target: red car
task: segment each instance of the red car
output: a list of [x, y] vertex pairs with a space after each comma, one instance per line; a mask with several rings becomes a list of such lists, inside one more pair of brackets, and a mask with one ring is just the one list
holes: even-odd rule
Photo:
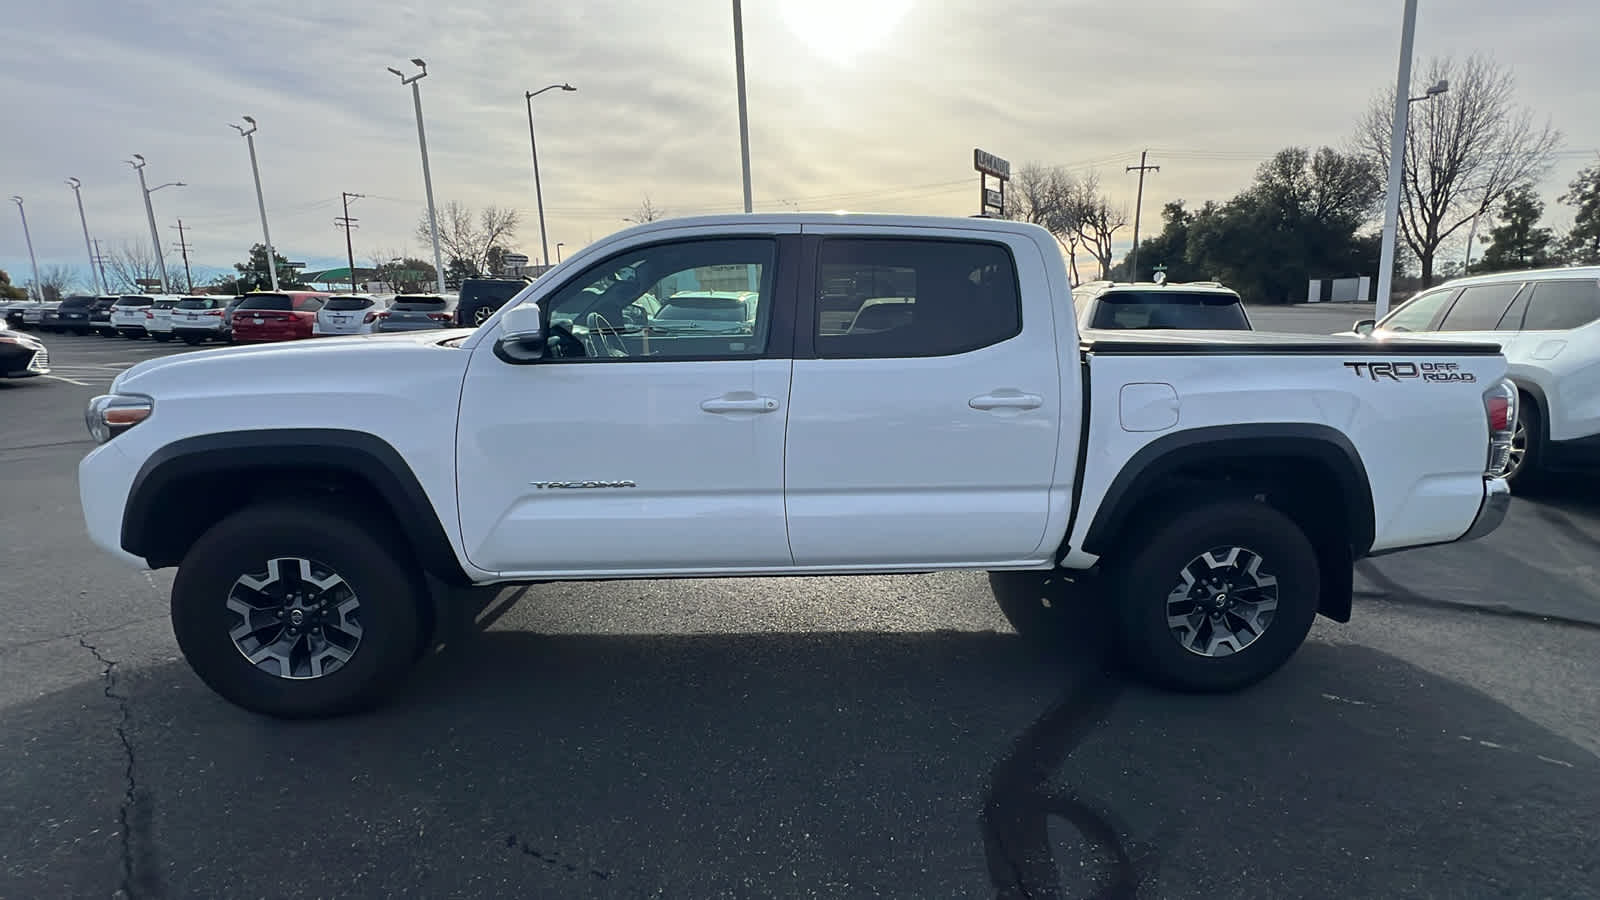
[[321, 293], [294, 291], [280, 292], [255, 292], [248, 294], [234, 312], [232, 319], [232, 342], [268, 342], [312, 338], [316, 315], [330, 295]]

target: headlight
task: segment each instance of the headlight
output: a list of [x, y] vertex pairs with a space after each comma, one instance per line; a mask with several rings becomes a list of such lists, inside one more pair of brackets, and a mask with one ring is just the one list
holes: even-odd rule
[[149, 417], [153, 410], [153, 399], [147, 396], [132, 394], [108, 394], [95, 397], [88, 404], [85, 414], [87, 428], [97, 442], [104, 443]]

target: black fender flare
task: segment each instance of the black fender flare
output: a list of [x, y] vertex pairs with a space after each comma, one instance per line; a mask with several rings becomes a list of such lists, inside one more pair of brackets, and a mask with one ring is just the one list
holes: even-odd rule
[[1345, 503], [1345, 515], [1353, 560], [1367, 554], [1375, 538], [1375, 522], [1370, 482], [1362, 457], [1346, 435], [1330, 426], [1309, 423], [1246, 423], [1189, 429], [1158, 438], [1137, 451], [1121, 469], [1102, 498], [1080, 547], [1084, 552], [1102, 556], [1155, 485], [1185, 467], [1212, 462], [1258, 458], [1304, 459], [1322, 465], [1333, 474]]
[[186, 481], [200, 476], [212, 482], [231, 473], [270, 472], [299, 467], [331, 471], [361, 482], [386, 504], [394, 522], [409, 542], [424, 570], [448, 584], [472, 584], [458, 559], [435, 508], [408, 463], [392, 445], [371, 433], [344, 429], [292, 428], [229, 431], [195, 436], [168, 443], [149, 456], [133, 480], [124, 511], [119, 543], [125, 551], [148, 560], [168, 516], [162, 507], [163, 497]]

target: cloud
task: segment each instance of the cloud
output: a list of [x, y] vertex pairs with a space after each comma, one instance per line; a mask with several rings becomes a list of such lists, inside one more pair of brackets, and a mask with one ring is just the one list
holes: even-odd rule
[[[91, 231], [106, 240], [149, 239], [136, 179], [122, 160], [142, 152], [151, 182], [187, 181], [153, 196], [164, 242], [181, 215], [201, 265], [227, 267], [261, 237], [246, 149], [227, 123], [248, 112], [262, 123], [256, 142], [274, 242], [284, 254], [316, 264], [343, 261], [343, 235], [332, 225], [342, 190], [367, 194], [354, 207], [358, 259], [380, 248], [419, 251], [411, 231], [424, 202], [412, 98], [384, 68], [421, 55], [430, 69], [421, 87], [436, 200], [524, 209], [520, 248], [539, 255], [524, 91], [570, 80], [579, 93], [549, 92], [533, 101], [550, 241], [575, 247], [618, 228], [645, 195], [674, 214], [739, 210], [741, 198], [731, 27], [726, 2], [495, 4], [483, 0], [264, 4], [242, 0], [81, 0], [15, 5], [8, 13], [9, 65], [0, 71], [0, 106], [9, 125], [0, 156], [5, 192], [25, 195], [40, 263], [82, 264], [82, 241], [65, 176], [81, 177]], [[1247, 183], [1256, 164], [1282, 145], [1344, 144], [1360, 111], [1394, 78], [1400, 10], [1387, 0], [1284, 6], [1277, 0], [1221, 0], [1204, 4], [911, 0], [898, 18], [869, 22], [872, 5], [784, 1], [744, 4], [753, 181], [758, 208], [855, 208], [964, 215], [975, 212], [974, 145], [1022, 161], [1099, 166], [1106, 187], [1131, 202], [1134, 179], [1122, 170], [1146, 146], [1162, 169], [1146, 185], [1147, 220], [1169, 199], [1226, 199]], [[1449, 7], [1424, 7], [1416, 56], [1488, 49], [1516, 71], [1524, 101], [1554, 117], [1572, 151], [1600, 147], [1600, 78], [1587, 29], [1550, 26], [1595, 20], [1589, 1], [1534, 0], [1518, 5], [1465, 0]], [[26, 278], [26, 257], [14, 215], [0, 227], [0, 265]], [[1551, 196], [1589, 156], [1565, 156], [1544, 189]]]

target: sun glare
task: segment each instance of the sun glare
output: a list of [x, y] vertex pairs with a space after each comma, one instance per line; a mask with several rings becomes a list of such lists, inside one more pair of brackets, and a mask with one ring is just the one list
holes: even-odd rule
[[912, 0], [781, 0], [781, 14], [790, 31], [814, 52], [837, 63], [849, 64], [865, 53], [883, 44], [892, 34], [912, 5]]

